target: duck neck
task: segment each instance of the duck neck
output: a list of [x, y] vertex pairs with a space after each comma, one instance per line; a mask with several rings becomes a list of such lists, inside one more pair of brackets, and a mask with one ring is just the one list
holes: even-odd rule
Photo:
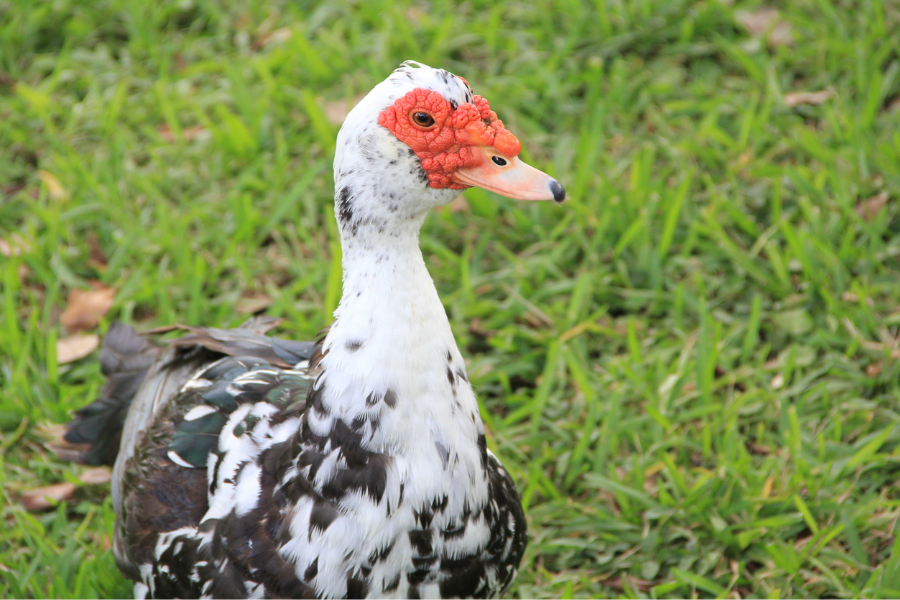
[[457, 440], [475, 443], [483, 432], [477, 405], [443, 307], [419, 249], [418, 238], [425, 213], [401, 220], [359, 220], [351, 224], [340, 219], [343, 256], [343, 295], [332, 326], [323, 343], [321, 369], [314, 396], [318, 405], [309, 425], [319, 435], [335, 427], [335, 418], [349, 426], [358, 425], [363, 445], [369, 450], [402, 453], [404, 448], [412, 450], [426, 440], [443, 440], [451, 431], [453, 442], [441, 441], [446, 448]]

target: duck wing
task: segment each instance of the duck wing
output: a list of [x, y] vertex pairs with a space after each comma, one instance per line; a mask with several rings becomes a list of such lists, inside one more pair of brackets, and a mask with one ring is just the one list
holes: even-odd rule
[[148, 337], [120, 322], [113, 323], [104, 337], [100, 355], [101, 372], [108, 378], [96, 400], [75, 412], [73, 419], [67, 425], [64, 444], [51, 449], [64, 458], [87, 465], [113, 465], [119, 453], [122, 436], [128, 441], [122, 451], [126, 455], [131, 455], [136, 434], [144, 428], [163, 403], [174, 396], [183, 385], [201, 369], [224, 356], [241, 356], [259, 359], [275, 366], [290, 368], [311, 357], [316, 343], [281, 339], [264, 335], [282, 320], [267, 316], [258, 316], [247, 321], [237, 328], [228, 330], [179, 325], [178, 328], [190, 331], [188, 335], [169, 341], [168, 348], [159, 346]]
[[[112, 490], [118, 521], [114, 538], [114, 550], [120, 569], [137, 582], [135, 591], [163, 597], [182, 597], [206, 594], [231, 597], [246, 595], [245, 574], [233, 567], [214, 573], [201, 571], [214, 568], [210, 555], [223, 554], [242, 566], [264, 558], [266, 565], [255, 565], [255, 571], [265, 573], [275, 585], [280, 580], [293, 582], [292, 589], [306, 589], [295, 580], [292, 567], [274, 556], [274, 552], [252, 553], [246, 548], [200, 548], [205, 533], [197, 530], [204, 517], [214, 524], [210, 511], [220, 505], [232, 507], [246, 491], [237, 488], [241, 468], [272, 454], [270, 446], [284, 442], [297, 429], [311, 381], [305, 366], [315, 351], [316, 343], [285, 340], [264, 335], [278, 322], [258, 317], [233, 330], [183, 326], [189, 333], [161, 347], [124, 324], [115, 323], [104, 338], [100, 366], [109, 379], [95, 402], [78, 411], [68, 428], [69, 458], [92, 464], [115, 463]], [[267, 531], [236, 538], [256, 540], [259, 552], [272, 533]], [[258, 520], [231, 519], [234, 523], [258, 525]]]

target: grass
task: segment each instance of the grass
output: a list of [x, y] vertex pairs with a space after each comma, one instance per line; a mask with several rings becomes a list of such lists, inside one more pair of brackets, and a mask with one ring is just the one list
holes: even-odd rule
[[[736, 13], [765, 8], [757, 2], [658, 0], [521, 3], [472, 2], [248, 2], [103, 0], [0, 1], [0, 238], [25, 240], [23, 251], [0, 259], [0, 450], [3, 524], [0, 528], [0, 595], [22, 597], [129, 596], [108, 550], [113, 515], [106, 486], [85, 486], [50, 513], [28, 514], [17, 502], [23, 490], [76, 478], [82, 469], [44, 451], [39, 425], [63, 422], [103, 385], [95, 356], [57, 367], [55, 347], [68, 291], [98, 280], [118, 290], [101, 330], [116, 318], [146, 328], [176, 322], [230, 327], [247, 318], [235, 309], [248, 294], [272, 297], [267, 313], [287, 318], [279, 334], [309, 339], [327, 322], [340, 294], [330, 166], [337, 127], [326, 115], [333, 106], [367, 91], [403, 59], [412, 58], [464, 75], [523, 140], [525, 158], [565, 183], [571, 199], [564, 207], [521, 205], [476, 189], [466, 193], [470, 211], [434, 213], [424, 227], [422, 246], [482, 403], [490, 444], [519, 482], [532, 536], [512, 597], [883, 597], [900, 595], [900, 350], [900, 80], [900, 7], [891, 1], [796, 0], [777, 4], [793, 40], [786, 44], [750, 35]], [[789, 106], [787, 93], [831, 89], [833, 96], [818, 104]]]

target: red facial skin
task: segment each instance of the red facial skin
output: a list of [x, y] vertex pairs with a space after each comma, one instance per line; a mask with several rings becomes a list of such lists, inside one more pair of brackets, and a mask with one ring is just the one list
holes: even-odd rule
[[[449, 102], [436, 92], [418, 88], [400, 98], [390, 107], [381, 112], [378, 119], [379, 124], [388, 129], [401, 141], [407, 144], [420, 159], [429, 180], [429, 186], [436, 189], [447, 188], [457, 190], [466, 189], [470, 186], [452, 181], [451, 176], [457, 169], [475, 167], [484, 160], [483, 153], [473, 153], [471, 147], [492, 147], [505, 156], [512, 158], [517, 156], [522, 148], [519, 140], [507, 130], [491, 109], [487, 100], [480, 96], [474, 96], [474, 103], [461, 104], [454, 110]], [[426, 128], [415, 123], [411, 116], [417, 112], [427, 113], [435, 120], [434, 125]]]

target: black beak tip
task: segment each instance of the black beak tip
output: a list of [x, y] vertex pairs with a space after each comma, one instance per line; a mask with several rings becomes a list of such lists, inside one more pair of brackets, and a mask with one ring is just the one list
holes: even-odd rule
[[553, 200], [557, 203], [560, 204], [565, 200], [566, 196], [565, 190], [563, 186], [555, 179], [551, 179], [548, 187], [551, 192], [553, 196]]

